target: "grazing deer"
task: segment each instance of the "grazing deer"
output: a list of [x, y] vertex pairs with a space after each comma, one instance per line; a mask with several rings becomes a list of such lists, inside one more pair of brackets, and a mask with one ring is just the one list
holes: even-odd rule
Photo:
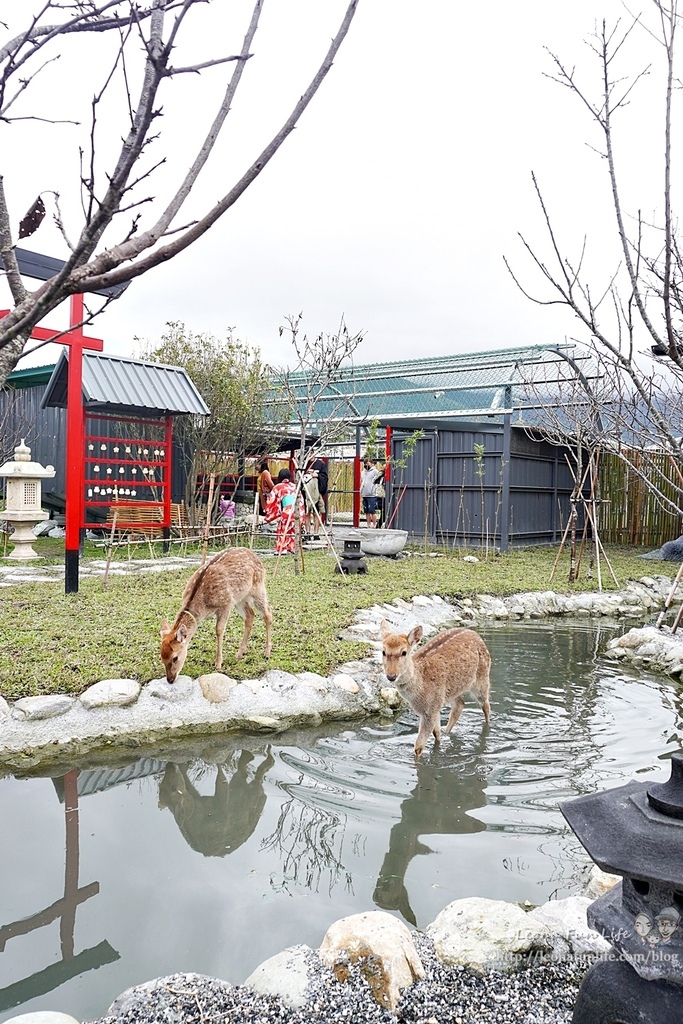
[[266, 630], [266, 657], [270, 657], [272, 616], [265, 587], [265, 572], [262, 562], [251, 550], [244, 548], [232, 548], [217, 555], [193, 574], [183, 592], [181, 609], [171, 627], [165, 619], [161, 625], [161, 658], [166, 670], [166, 680], [171, 683], [175, 681], [185, 662], [189, 645], [201, 621], [215, 614], [217, 647], [215, 668], [221, 670], [223, 657], [222, 652], [223, 637], [227, 621], [234, 606], [244, 620], [244, 632], [237, 654], [238, 659], [244, 655], [255, 617], [254, 609], [258, 610], [264, 619]]
[[383, 643], [382, 655], [385, 674], [389, 682], [395, 682], [398, 690], [420, 717], [419, 729], [414, 748], [416, 757], [420, 758], [430, 733], [434, 735], [436, 742], [440, 742], [440, 711], [447, 703], [452, 707], [445, 732], [450, 732], [464, 708], [463, 694], [471, 692], [480, 703], [487, 724], [490, 718], [489, 689], [490, 654], [482, 638], [475, 631], [465, 628], [454, 628], [439, 634], [413, 654], [413, 647], [422, 638], [422, 626], [415, 626], [408, 635], [392, 632], [386, 620], [382, 620], [379, 633]]

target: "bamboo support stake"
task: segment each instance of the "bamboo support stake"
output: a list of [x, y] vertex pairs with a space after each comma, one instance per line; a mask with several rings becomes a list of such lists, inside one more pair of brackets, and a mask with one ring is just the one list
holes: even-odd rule
[[103, 587], [106, 585], [111, 561], [115, 533], [118, 514], [118, 509], [114, 510], [111, 530], [110, 534], [110, 538], [107, 556], [105, 570], [103, 578]]
[[578, 485], [577, 478], [565, 453], [565, 459], [568, 465], [570, 473], [574, 482], [574, 491], [577, 495], [576, 498], [571, 498], [572, 507], [553, 568], [551, 574], [549, 582], [552, 582], [555, 573], [561, 557], [572, 522], [576, 517], [576, 503], [582, 492], [588, 470], [588, 466], [584, 472], [580, 485]]
[[208, 497], [206, 515], [204, 530], [204, 538], [202, 558], [201, 564], [204, 565], [207, 555], [209, 535], [213, 501], [213, 497], [215, 482], [215, 475], [213, 472], [210, 476], [209, 493]]
[[[345, 577], [347, 575], [344, 570], [331, 538], [321, 518], [316, 506], [312, 504], [313, 510], [315, 519], [316, 519], [320, 528], [326, 539], [328, 550], [331, 550], [335, 558], [339, 572]], [[306, 489], [306, 484], [303, 485]]]
[[260, 508], [259, 503], [259, 495], [257, 490], [255, 495], [252, 526], [249, 543], [249, 548], [252, 549], [254, 545], [256, 532], [258, 527], [258, 520]]
[[[619, 587], [619, 583], [615, 575], [612, 567], [607, 556], [601, 541], [597, 534], [588, 506], [586, 506], [586, 512], [590, 519], [593, 530], [593, 534], [596, 541], [596, 550], [598, 547], [610, 571], [613, 580], [616, 586]], [[598, 563], [598, 573], [599, 571], [599, 561]]]
[[405, 484], [402, 489], [400, 494], [386, 527], [388, 529], [390, 529], [396, 515], [402, 499], [407, 489], [408, 484]]
[[683, 575], [683, 562], [682, 562], [673, 583], [672, 587], [655, 624], [658, 630], [661, 626], [671, 604], [676, 591]]

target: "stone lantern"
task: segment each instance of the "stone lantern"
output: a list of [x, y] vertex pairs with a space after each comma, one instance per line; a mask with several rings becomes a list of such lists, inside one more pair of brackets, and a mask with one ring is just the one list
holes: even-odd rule
[[55, 469], [51, 466], [46, 467], [31, 461], [31, 451], [22, 438], [20, 445], [14, 449], [15, 460], [5, 463], [0, 469], [0, 477], [7, 478], [5, 511], [0, 512], [0, 519], [6, 520], [14, 529], [11, 540], [14, 547], [8, 556], [10, 560], [25, 561], [39, 557], [31, 545], [35, 540], [32, 527], [37, 523], [49, 518], [49, 514], [41, 509], [41, 479], [55, 477]]
[[591, 968], [581, 986], [574, 1013], [573, 1024], [598, 1022], [628, 1024], [683, 1020], [683, 750], [671, 755], [671, 778], [665, 783], [630, 783], [622, 787], [570, 800], [561, 805], [562, 813], [594, 861], [605, 871], [623, 876], [621, 882], [587, 908], [588, 925], [602, 934], [613, 947], [612, 953]]
[[343, 552], [341, 562], [336, 565], [336, 572], [341, 572], [342, 570], [348, 574], [367, 573], [367, 566], [365, 562], [362, 558], [361, 545], [360, 540], [354, 539], [344, 539]]

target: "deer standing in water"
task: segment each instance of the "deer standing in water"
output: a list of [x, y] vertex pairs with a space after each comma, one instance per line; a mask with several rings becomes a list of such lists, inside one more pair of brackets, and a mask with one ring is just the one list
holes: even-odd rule
[[440, 715], [443, 705], [450, 705], [451, 711], [445, 731], [450, 732], [464, 708], [463, 693], [472, 692], [482, 708], [487, 725], [490, 718], [490, 705], [489, 701], [491, 656], [483, 640], [475, 631], [465, 628], [456, 628], [440, 633], [419, 649], [412, 651], [423, 635], [422, 626], [416, 626], [407, 634], [392, 632], [386, 620], [382, 620], [380, 631], [383, 647], [382, 654], [384, 670], [388, 681], [396, 684], [398, 690], [420, 717], [419, 728], [414, 747], [415, 755], [419, 758], [431, 733], [440, 742]]
[[217, 645], [215, 668], [221, 670], [223, 658], [223, 636], [230, 613], [234, 607], [244, 620], [244, 632], [237, 654], [237, 659], [244, 655], [255, 617], [254, 609], [258, 610], [264, 619], [266, 630], [266, 658], [270, 657], [272, 616], [265, 587], [265, 570], [261, 561], [251, 550], [244, 548], [232, 548], [217, 555], [193, 574], [183, 592], [181, 609], [171, 627], [165, 619], [161, 625], [161, 658], [166, 670], [166, 680], [171, 683], [175, 681], [186, 660], [189, 644], [202, 621], [215, 614]]

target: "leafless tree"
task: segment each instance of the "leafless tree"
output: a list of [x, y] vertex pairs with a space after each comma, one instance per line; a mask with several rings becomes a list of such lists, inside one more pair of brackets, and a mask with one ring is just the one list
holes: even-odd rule
[[[68, 40], [87, 48], [91, 39], [105, 35], [115, 39], [113, 65], [103, 69], [102, 79], [91, 96], [91, 123], [81, 150], [80, 215], [63, 215], [61, 197], [49, 192], [50, 162], [45, 160], [46, 187], [22, 219], [17, 234], [3, 181], [0, 175], [0, 258], [14, 306], [0, 324], [0, 386], [15, 366], [36, 323], [72, 293], [89, 293], [86, 322], [92, 319], [109, 299], [96, 299], [93, 293], [125, 284], [184, 251], [226, 213], [264, 169], [296, 125], [330, 69], [355, 14], [358, 0], [349, 1], [340, 26], [320, 65], [283, 124], [217, 202], [205, 202], [198, 216], [182, 215], [190, 195], [200, 198], [197, 181], [215, 149], [249, 59], [265, 0], [253, 0], [253, 11], [242, 42], [232, 53], [218, 34], [202, 40], [208, 52], [187, 67], [173, 64], [181, 40], [191, 33], [192, 17], [204, 0], [46, 0], [26, 6], [24, 27], [0, 44], [0, 122], [4, 129], [3, 154], [11, 153], [8, 130], [20, 121], [44, 119], [39, 102], [29, 107], [32, 88], [46, 79]], [[162, 190], [171, 198], [157, 199], [151, 191], [167, 155], [159, 149], [164, 144], [169, 154], [174, 140], [159, 141], [166, 103], [171, 107], [185, 76], [198, 73], [220, 75], [226, 75], [216, 109], [195, 154], [188, 154], [189, 170]], [[54, 216], [68, 254], [62, 270], [30, 292], [20, 275], [15, 250], [17, 238], [28, 237], [38, 228], [46, 213], [44, 195], [55, 204]], [[95, 141], [119, 137], [121, 114], [126, 119], [121, 146], [107, 163]], [[69, 123], [70, 95], [63, 95], [63, 124]], [[114, 124], [104, 123], [106, 109], [120, 115]], [[85, 81], [76, 91], [89, 88]]]
[[[280, 327], [280, 337], [289, 334], [295, 356], [295, 366], [272, 370], [272, 408], [278, 408], [299, 436], [297, 488], [308, 492], [304, 470], [311, 456], [318, 455], [328, 446], [349, 440], [350, 425], [354, 422], [366, 422], [369, 410], [359, 411], [355, 401], [355, 379], [353, 365], [353, 355], [363, 339], [363, 331], [351, 334], [342, 316], [337, 332], [330, 334], [320, 333], [312, 338], [301, 332], [302, 313], [286, 317], [286, 324]], [[298, 551], [294, 562], [295, 572], [299, 572]], [[295, 516], [299, 517], [299, 506], [297, 501]]]
[[295, 366], [272, 370], [272, 379], [276, 401], [288, 411], [289, 419], [300, 433], [299, 464], [303, 467], [312, 451], [321, 451], [325, 446], [348, 439], [350, 423], [368, 421], [368, 407], [359, 408], [356, 402], [353, 355], [365, 336], [362, 331], [351, 334], [342, 315], [337, 333], [319, 333], [312, 338], [301, 330], [302, 314], [286, 316], [286, 324], [280, 327], [280, 337], [289, 335], [295, 357]]
[[[568, 582], [573, 583], [578, 577], [589, 524], [591, 528], [589, 577], [597, 563], [599, 589], [602, 589], [600, 555], [604, 554], [599, 535], [601, 502], [598, 470], [606, 423], [613, 407], [611, 382], [605, 379], [599, 359], [584, 350], [574, 351], [575, 346], [557, 346], [557, 359], [517, 365], [523, 382], [519, 390], [519, 398], [525, 407], [522, 412], [528, 419], [527, 433], [535, 441], [540, 437], [550, 444], [564, 449], [566, 461], [573, 480], [573, 486], [569, 499], [569, 513], [563, 532], [559, 551], [550, 579], [554, 577], [562, 551], [568, 544], [569, 556]], [[583, 513], [583, 534], [580, 547], [577, 551], [577, 530], [580, 525], [580, 513]]]
[[[672, 208], [672, 140], [674, 111], [680, 84], [675, 74], [675, 41], [679, 26], [678, 0], [649, 0], [650, 19], [630, 16], [626, 27], [620, 22], [610, 29], [603, 20], [587, 41], [599, 71], [600, 86], [595, 90], [583, 84], [576, 70], [551, 52], [554, 81], [571, 92], [597, 127], [601, 141], [598, 152], [609, 179], [620, 260], [601, 285], [589, 282], [586, 238], [576, 259], [568, 257], [535, 174], [532, 178], [548, 239], [548, 259], [521, 234], [522, 244], [546, 287], [540, 294], [528, 289], [506, 259], [509, 271], [526, 296], [538, 304], [568, 306], [584, 329], [575, 341], [591, 348], [600, 362], [604, 390], [610, 395], [609, 413], [587, 424], [594, 441], [618, 452], [670, 513], [680, 515], [683, 504], [683, 475], [680, 468], [683, 451], [683, 256], [677, 221]], [[629, 213], [622, 198], [623, 165], [618, 166], [615, 150], [617, 127], [647, 75], [663, 70], [661, 192], [656, 215], [647, 219], [640, 208]], [[622, 73], [621, 64], [630, 60], [634, 45], [646, 38], [656, 46], [655, 64]], [[638, 127], [629, 136], [641, 145]]]

